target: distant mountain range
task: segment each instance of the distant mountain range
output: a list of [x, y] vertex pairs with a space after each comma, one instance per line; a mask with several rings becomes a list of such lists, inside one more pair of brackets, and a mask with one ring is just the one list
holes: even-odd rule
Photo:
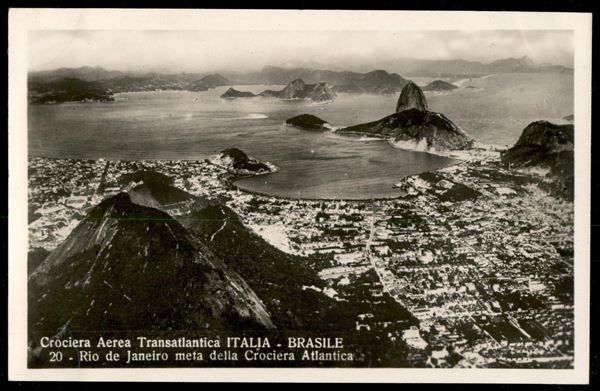
[[84, 67], [80, 68], [63, 68], [53, 71], [47, 71], [31, 73], [28, 79], [29, 99], [31, 103], [58, 103], [70, 101], [113, 101], [112, 93], [143, 91], [172, 90], [205, 91], [220, 86], [233, 84], [232, 82], [219, 74], [202, 75], [196, 74], [161, 74], [155, 73], [139, 74], [109, 71], [96, 67]]
[[454, 60], [427, 60], [406, 58], [380, 63], [380, 69], [367, 72], [337, 71], [307, 67], [289, 67], [265, 66], [260, 71], [243, 73], [239, 72], [223, 73], [234, 80], [256, 84], [286, 84], [293, 79], [300, 78], [309, 83], [324, 81], [334, 86], [338, 92], [345, 92], [346, 86], [357, 85], [359, 89], [364, 83], [371, 89], [382, 82], [396, 86], [394, 92], [400, 91], [406, 82], [406, 77], [441, 77], [472, 76], [496, 73], [574, 73], [572, 68], [559, 65], [547, 64], [536, 64], [529, 57], [525, 56], [520, 58], [509, 58], [501, 59], [488, 63], [458, 59]]
[[232, 76], [241, 83], [260, 84], [287, 85], [290, 81], [300, 79], [309, 84], [315, 84], [321, 82], [325, 82], [332, 86], [334, 91], [338, 92], [369, 93], [391, 93], [400, 91], [407, 81], [399, 75], [394, 73], [390, 74], [384, 70], [377, 70], [366, 73], [362, 73], [346, 71], [337, 71], [323, 70], [308, 68], [288, 68], [272, 66], [265, 66], [261, 71], [250, 73], [239, 73]]
[[424, 77], [445, 77], [479, 75], [497, 73], [573, 73], [573, 69], [565, 66], [549, 64], [536, 64], [529, 57], [525, 56], [520, 58], [511, 58], [501, 59], [488, 63], [458, 59], [454, 60], [429, 60], [405, 58], [384, 63], [382, 66], [409, 77], [423, 76]]
[[[122, 92], [171, 90], [205, 91], [214, 87], [238, 84], [287, 85], [283, 91], [265, 90], [260, 96], [276, 96], [285, 99], [306, 98], [316, 100], [330, 100], [335, 96], [335, 92], [362, 93], [394, 93], [400, 91], [407, 81], [399, 75], [380, 70], [364, 73], [314, 70], [306, 68], [291, 69], [266, 66], [259, 72], [240, 74], [225, 77], [218, 73], [207, 75], [189, 73], [173, 74], [149, 73], [128, 73], [116, 71], [108, 71], [98, 67], [63, 68], [52, 71], [33, 72], [29, 76], [29, 85], [30, 97], [42, 95], [42, 91], [51, 91], [53, 86], [65, 79], [74, 79], [94, 84], [92, 86], [101, 88], [109, 94]], [[231, 88], [223, 97], [228, 98], [253, 96], [251, 94]], [[46, 103], [54, 101], [46, 98], [37, 99], [31, 98], [32, 103]], [[300, 88], [300, 82], [310, 88]], [[69, 99], [61, 99], [54, 102], [66, 101]], [[72, 94], [75, 101], [78, 94]]]
[[105, 101], [103, 102], [113, 101], [112, 92], [103, 83], [95, 81], [88, 81], [70, 77], [55, 80], [45, 83], [40, 83], [30, 84], [29, 93], [29, 99], [31, 103], [59, 103], [73, 101]]
[[301, 79], [307, 84], [317, 84], [324, 82], [333, 87], [334, 91], [345, 92], [391, 93], [400, 91], [407, 81], [399, 75], [380, 70], [364, 73], [341, 71], [316, 70], [307, 68], [285, 68], [266, 66], [260, 72], [240, 73], [232, 73], [226, 77], [218, 73], [207, 75], [192, 73], [169, 74], [109, 71], [99, 67], [64, 68], [51, 71], [30, 72], [29, 77], [29, 84], [30, 90], [36, 90], [52, 83], [67, 78], [71, 78], [89, 82], [94, 82], [114, 92], [165, 90], [163, 89], [201, 91], [219, 86], [241, 84], [287, 85], [294, 80]]
[[86, 81], [94, 81], [105, 80], [125, 76], [134, 76], [139, 74], [132, 72], [127, 72], [108, 70], [101, 67], [97, 67], [83, 66], [85, 67], [71, 68], [60, 68], [53, 70], [38, 71], [29, 73], [29, 83], [46, 83], [59, 80], [65, 78], [75, 78]]
[[[60, 68], [55, 70], [30, 72], [28, 80], [31, 103], [40, 103], [93, 100], [104, 101], [113, 93], [140, 91], [173, 90], [203, 91], [220, 86], [242, 84], [287, 85], [295, 80], [302, 80], [305, 84], [319, 86], [325, 83], [330, 86], [331, 92], [390, 94], [399, 92], [409, 82], [405, 77], [380, 69], [364, 73], [348, 71], [336, 71], [321, 69], [266, 66], [259, 71], [251, 72], [226, 72], [210, 74], [192, 73], [180, 73], [174, 74], [153, 72], [145, 73], [106, 70], [100, 67]], [[385, 67], [411, 77], [423, 76], [434, 77], [450, 77], [473, 76], [496, 73], [573, 73], [573, 69], [558, 65], [544, 64], [535, 64], [529, 57], [501, 59], [487, 64], [475, 61], [457, 60], [430, 60], [402, 59], [386, 63]], [[80, 81], [80, 85], [66, 88], [60, 85], [69, 79], [71, 84]], [[433, 85], [432, 89], [439, 89], [440, 85]]]

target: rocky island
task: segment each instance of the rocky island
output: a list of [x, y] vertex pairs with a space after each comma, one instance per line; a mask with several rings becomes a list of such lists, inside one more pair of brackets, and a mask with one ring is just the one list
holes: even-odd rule
[[227, 91], [220, 96], [221, 98], [228, 99], [242, 98], [251, 97], [255, 97], [256, 95], [251, 92], [244, 91], [240, 91], [230, 87]]
[[440, 80], [436, 80], [432, 82], [423, 87], [422, 91], [433, 91], [437, 92], [444, 91], [449, 91], [459, 88], [453, 84]]
[[414, 82], [409, 82], [403, 89], [398, 100], [396, 112], [382, 119], [337, 130], [339, 133], [371, 135], [389, 139], [398, 147], [408, 149], [426, 151], [464, 150], [473, 148], [475, 142], [450, 120], [442, 114], [429, 111], [425, 97], [421, 89]]
[[309, 114], [303, 114], [301, 115], [295, 116], [286, 120], [286, 124], [294, 126], [302, 129], [313, 130], [331, 130], [331, 125], [325, 121], [313, 115]]
[[245, 97], [252, 97], [256, 96], [267, 97], [273, 97], [286, 100], [296, 100], [305, 99], [320, 102], [333, 101], [337, 97], [335, 93], [327, 83], [321, 82], [314, 84], [307, 84], [301, 79], [296, 79], [288, 84], [282, 91], [270, 90], [266, 90], [256, 95], [250, 92], [238, 91], [231, 88], [224, 94], [220, 97], [224, 98]]

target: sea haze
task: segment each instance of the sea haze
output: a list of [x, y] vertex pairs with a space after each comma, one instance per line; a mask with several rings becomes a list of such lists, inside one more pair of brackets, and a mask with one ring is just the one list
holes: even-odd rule
[[[275, 174], [239, 180], [235, 184], [245, 189], [281, 196], [311, 198], [341, 198], [350, 199], [395, 197], [401, 193], [391, 186], [405, 176], [450, 165], [456, 160], [425, 153], [395, 149], [382, 141], [363, 141], [326, 132], [305, 131], [285, 126], [283, 121], [292, 116], [304, 113], [314, 114], [336, 126], [346, 126], [378, 119], [392, 113], [396, 105], [397, 95], [340, 94], [332, 104], [321, 104], [305, 101], [282, 101], [271, 98], [255, 98], [227, 100], [218, 97], [229, 87], [221, 87], [202, 92], [169, 91], [116, 94], [116, 101], [111, 103], [70, 103], [54, 105], [30, 105], [29, 110], [29, 155], [34, 156], [92, 159], [201, 159], [227, 148], [236, 147], [259, 159], [272, 162], [281, 169]], [[479, 142], [511, 146], [528, 123], [541, 119], [562, 123], [561, 117], [573, 113], [573, 76], [558, 74], [501, 74], [470, 80], [454, 80], [461, 88], [452, 92], [426, 95], [431, 109], [445, 114]], [[283, 86], [234, 86], [240, 90], [259, 92], [265, 89], [281, 89]], [[421, 85], [431, 80], [421, 78], [416, 82]]]

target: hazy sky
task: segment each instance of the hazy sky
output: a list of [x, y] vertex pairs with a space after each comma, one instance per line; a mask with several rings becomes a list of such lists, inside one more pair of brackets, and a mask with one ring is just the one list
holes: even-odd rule
[[571, 31], [533, 31], [521, 30], [499, 31], [408, 31], [390, 32], [378, 31], [352, 32], [334, 31], [326, 32], [262, 31], [88, 31], [55, 31], [29, 32], [29, 70], [41, 70], [62, 67], [99, 66], [109, 69], [129, 71], [144, 71], [201, 72], [219, 70], [241, 71], [258, 69], [265, 65], [321, 65], [339, 69], [376, 68], [400, 58], [441, 59], [460, 59], [489, 62], [502, 58], [528, 56], [538, 63], [546, 62], [568, 66], [573, 66], [573, 35]]

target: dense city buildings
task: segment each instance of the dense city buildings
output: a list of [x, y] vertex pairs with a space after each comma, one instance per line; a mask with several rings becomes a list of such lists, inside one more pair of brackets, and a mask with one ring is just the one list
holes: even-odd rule
[[[124, 161], [29, 158], [29, 251], [51, 251], [62, 242], [92, 207], [107, 197], [132, 188], [136, 180], [122, 175], [143, 170], [156, 171], [173, 179], [173, 185], [193, 195], [224, 203], [242, 217], [243, 223], [276, 247], [290, 253], [310, 257], [310, 266], [328, 286], [322, 292], [341, 302], [360, 290], [366, 310], [355, 319], [356, 330], [376, 330], [390, 343], [402, 341], [408, 348], [408, 362], [415, 366], [448, 367], [529, 367], [560, 368], [573, 366], [573, 202], [551, 193], [545, 177], [536, 173], [510, 170], [501, 166], [498, 152], [476, 150], [467, 153], [459, 163], [445, 168], [404, 178], [397, 185], [399, 198], [352, 201], [286, 199], [244, 192], [235, 187], [232, 173], [207, 161]], [[379, 316], [380, 305], [391, 298], [410, 313], [410, 317], [397, 320]], [[176, 216], [185, 212], [189, 200], [168, 205], [169, 214]]]

